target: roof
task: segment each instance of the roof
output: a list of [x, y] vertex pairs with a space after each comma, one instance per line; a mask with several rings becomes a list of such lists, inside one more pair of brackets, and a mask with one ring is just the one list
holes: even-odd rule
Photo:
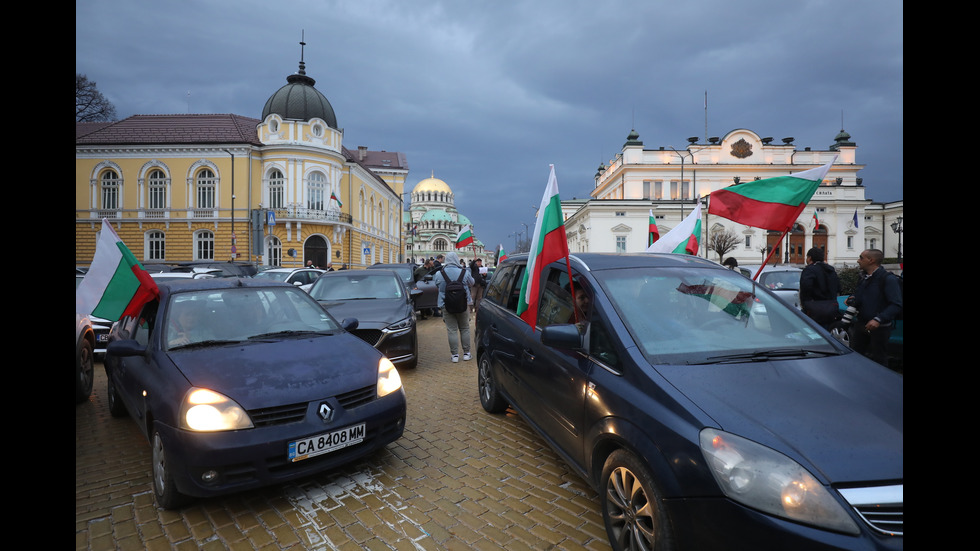
[[109, 123], [76, 123], [76, 145], [172, 144], [237, 143], [260, 145], [256, 129], [260, 120], [233, 114], [185, 114], [181, 115], [135, 115], [122, 120]]
[[[664, 253], [634, 253], [630, 254], [612, 253], [576, 253], [570, 255], [570, 261], [577, 269], [590, 272], [599, 270], [629, 268], [652, 267], [678, 267], [693, 266], [726, 270], [728, 269], [707, 259], [691, 255]], [[527, 260], [527, 254], [508, 255], [503, 264]], [[561, 264], [565, 264], [562, 259]]]

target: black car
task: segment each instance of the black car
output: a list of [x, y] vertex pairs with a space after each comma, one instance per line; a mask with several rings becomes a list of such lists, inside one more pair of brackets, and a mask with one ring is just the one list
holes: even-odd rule
[[375, 269], [371, 270], [346, 270], [323, 273], [309, 290], [309, 294], [337, 319], [346, 320], [357, 320], [356, 328], [351, 329], [353, 333], [379, 350], [399, 368], [414, 369], [418, 362], [418, 345], [416, 317], [410, 293], [420, 293], [416, 290], [409, 291], [395, 272], [391, 270]]
[[517, 312], [527, 256], [510, 257], [497, 268], [476, 318], [479, 399], [487, 412], [502, 412], [510, 405], [598, 492], [608, 536], [614, 549], [903, 549], [903, 377], [849, 350], [803, 314], [748, 278], [704, 259], [686, 255], [575, 254], [570, 260], [571, 278], [564, 260], [545, 267], [540, 276], [540, 293], [532, 328]]
[[432, 280], [433, 276], [430, 274], [417, 281], [414, 278], [414, 272], [417, 266], [408, 263], [398, 264], [379, 264], [370, 265], [367, 269], [381, 269], [392, 270], [396, 272], [410, 292], [415, 289], [422, 292], [413, 294], [414, 305], [416, 310], [426, 310], [437, 307], [438, 295], [438, 290], [436, 285]]
[[401, 437], [405, 425], [406, 401], [397, 370], [387, 358], [348, 332], [303, 290], [291, 285], [248, 278], [212, 278], [158, 283], [160, 297], [146, 304], [138, 316], [122, 318], [113, 328], [105, 360], [109, 411], [114, 416], [132, 416], [151, 444], [153, 484], [156, 501], [162, 508], [178, 508], [191, 496], [203, 497], [235, 492], [290, 480], [340, 466], [377, 451]]

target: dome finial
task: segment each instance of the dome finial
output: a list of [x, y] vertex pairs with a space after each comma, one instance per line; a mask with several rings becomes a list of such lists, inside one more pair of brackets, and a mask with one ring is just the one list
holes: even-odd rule
[[306, 43], [305, 42], [305, 29], [301, 31], [301, 39], [300, 43], [301, 47], [301, 58], [299, 64], [299, 74], [303, 75], [307, 74], [305, 72], [304, 51]]

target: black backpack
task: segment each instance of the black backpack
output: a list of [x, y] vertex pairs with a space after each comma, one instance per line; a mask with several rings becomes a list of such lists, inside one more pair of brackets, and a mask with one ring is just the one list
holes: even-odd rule
[[447, 312], [455, 314], [466, 312], [467, 308], [467, 291], [465, 286], [462, 282], [465, 275], [465, 271], [461, 269], [457, 280], [451, 280], [446, 273], [443, 267], [439, 269], [446, 282], [444, 301], [444, 306]]

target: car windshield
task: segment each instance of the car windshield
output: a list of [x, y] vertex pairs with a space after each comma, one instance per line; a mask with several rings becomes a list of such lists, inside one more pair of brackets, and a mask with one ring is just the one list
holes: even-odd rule
[[171, 296], [167, 310], [166, 329], [166, 345], [170, 349], [215, 343], [244, 341], [249, 339], [271, 335], [306, 334], [312, 332], [332, 332], [340, 329], [339, 324], [302, 290], [292, 287], [259, 288], [239, 287], [226, 289], [216, 289], [177, 293]]
[[771, 271], [769, 272], [763, 272], [759, 277], [759, 282], [772, 290], [788, 289], [798, 290], [800, 286], [800, 281], [801, 271]]
[[286, 271], [273, 271], [269, 270], [261, 272], [252, 277], [260, 279], [267, 279], [281, 282], [285, 282], [288, 277], [291, 273]]
[[371, 299], [395, 299], [404, 297], [404, 286], [398, 278], [389, 273], [372, 273], [368, 271], [361, 271], [357, 272], [339, 273], [336, 272], [318, 279], [310, 290], [310, 296], [319, 301], [329, 301]]
[[397, 273], [400, 278], [407, 283], [412, 283], [414, 278], [413, 277], [414, 271], [411, 266], [407, 265], [392, 266], [388, 266], [378, 267], [381, 269], [388, 269], [393, 271]]
[[636, 268], [594, 272], [637, 345], [651, 363], [700, 363], [720, 361], [726, 356], [750, 354], [763, 356], [775, 351], [809, 354], [836, 354], [841, 350], [818, 332], [813, 326], [783, 303], [763, 291], [751, 280], [729, 270], [701, 270], [665, 268]]

